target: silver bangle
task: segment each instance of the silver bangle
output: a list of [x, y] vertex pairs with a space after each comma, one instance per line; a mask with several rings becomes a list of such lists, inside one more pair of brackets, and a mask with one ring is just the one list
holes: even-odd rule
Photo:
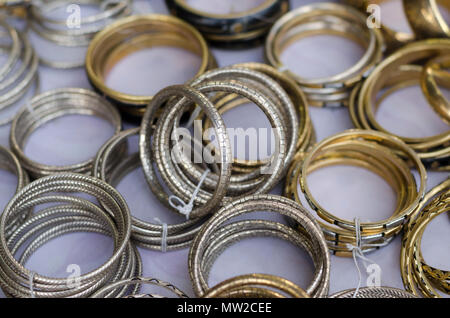
[[[418, 298], [412, 294], [411, 294], [404, 290], [399, 289], [390, 287], [363, 287], [365, 288], [360, 288], [355, 298]], [[329, 297], [331, 298], [353, 298], [355, 293], [355, 289], [348, 289], [350, 290], [345, 290], [334, 294]]]

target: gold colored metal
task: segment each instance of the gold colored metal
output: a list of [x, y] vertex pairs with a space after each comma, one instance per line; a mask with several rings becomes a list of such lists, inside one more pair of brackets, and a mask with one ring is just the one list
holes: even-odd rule
[[440, 5], [450, 11], [450, 1], [446, 0], [403, 0], [404, 9], [411, 26], [415, 33], [417, 38], [450, 38], [450, 28], [440, 11], [439, 5]]

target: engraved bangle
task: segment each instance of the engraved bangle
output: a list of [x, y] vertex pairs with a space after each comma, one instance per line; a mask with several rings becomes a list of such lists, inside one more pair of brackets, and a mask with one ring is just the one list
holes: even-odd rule
[[[32, 2], [29, 10], [30, 14], [30, 29], [40, 37], [57, 45], [68, 47], [87, 47], [94, 36], [98, 32], [114, 20], [131, 14], [132, 8], [132, 2], [129, 0], [109, 1], [89, 0], [74, 1], [70, 0], [56, 0], [58, 1], [36, 2]], [[98, 6], [101, 12], [95, 15], [81, 18], [77, 27], [70, 27], [65, 19], [60, 20], [47, 17], [48, 13], [61, 7], [72, 5], [72, 4]], [[50, 67], [65, 69], [76, 68], [84, 66], [85, 61], [71, 61], [67, 62], [55, 61], [49, 59], [41, 56], [39, 62]]]
[[[229, 229], [237, 233], [241, 232], [241, 225], [250, 225], [257, 224], [259, 220], [250, 220], [224, 225], [229, 220], [243, 214], [260, 211], [279, 213], [293, 219], [303, 226], [305, 234], [291, 231], [281, 223], [260, 220], [260, 231], [246, 231], [245, 237], [265, 235], [278, 235], [289, 232], [290, 236], [284, 236], [289, 240], [295, 236], [299, 242], [303, 242], [305, 247], [310, 246], [310, 252], [317, 265], [314, 280], [305, 291], [312, 297], [324, 297], [328, 291], [330, 256], [321, 230], [313, 216], [296, 203], [286, 198], [270, 195], [257, 195], [246, 197], [229, 203], [211, 217], [205, 224], [195, 239], [189, 253], [189, 271], [196, 295], [201, 297], [209, 290], [204, 272], [209, 270], [211, 262], [218, 253], [210, 247], [211, 240], [220, 242], [221, 232], [226, 233]], [[239, 233], [237, 237], [229, 237], [227, 244], [239, 239]], [[203, 257], [209, 258], [208, 253], [212, 258], [210, 262]]]
[[169, 46], [180, 47], [200, 56], [203, 61], [197, 73], [199, 75], [212, 68], [216, 67], [216, 62], [201, 34], [190, 25], [177, 18], [171, 16], [152, 14], [153, 15], [133, 16], [122, 19], [110, 25], [96, 35], [89, 45], [86, 58], [86, 68], [89, 80], [94, 88], [103, 94], [123, 111], [129, 114], [140, 117], [144, 114], [146, 107], [152, 99], [152, 96], [142, 96], [126, 94], [108, 87], [105, 82], [108, 71], [123, 57], [142, 49], [157, 46]]
[[450, 68], [450, 55], [442, 55], [427, 62], [423, 69], [423, 73], [421, 79], [421, 86], [425, 96], [433, 109], [446, 123], [450, 125], [450, 102], [442, 93], [442, 92], [437, 84], [443, 85], [447, 88], [450, 88], [450, 74], [444, 70]]
[[[417, 298], [417, 297], [403, 290], [395, 288], [389, 287], [365, 287], [359, 289], [356, 298]], [[355, 293], [355, 289], [348, 289], [350, 290], [345, 290], [337, 293], [330, 296], [330, 298], [353, 298]]]
[[273, 23], [281, 16], [289, 10], [289, 1], [285, 0], [266, 0], [258, 6], [247, 11], [243, 12], [224, 14], [214, 14], [191, 8], [186, 0], [166, 0], [166, 3], [171, 13], [188, 22], [198, 29], [212, 45], [228, 48], [244, 48], [261, 43]]
[[287, 296], [294, 298], [309, 298], [309, 295], [302, 289], [293, 283], [283, 278], [277, 276], [265, 274], [249, 274], [235, 277], [227, 280], [209, 289], [203, 298], [261, 298], [259, 297], [283, 298]]
[[443, 17], [439, 10], [438, 4], [442, 5], [450, 10], [450, 3], [445, 0], [441, 1], [439, 0], [403, 0], [403, 4], [407, 18], [413, 30], [418, 38], [446, 38], [450, 37], [450, 28]]
[[[356, 9], [343, 5], [331, 3], [319, 3], [301, 7], [286, 14], [274, 24], [267, 38], [265, 46], [265, 55], [269, 64], [293, 78], [306, 94], [310, 105], [324, 107], [347, 106], [351, 88], [368, 74], [381, 59], [383, 52], [383, 41], [381, 33], [378, 29], [371, 29], [366, 27], [366, 17]], [[366, 48], [365, 54], [355, 65], [341, 73], [330, 77], [314, 79], [308, 79], [297, 75], [287, 69], [280, 60], [281, 52], [295, 40], [313, 34], [334, 34], [350, 38]]]
[[32, 177], [36, 178], [60, 172], [66, 172], [89, 173], [92, 167], [93, 158], [83, 162], [71, 165], [57, 166], [42, 164], [28, 158], [23, 151], [24, 143], [33, 131], [44, 124], [50, 121], [63, 116], [76, 114], [97, 116], [106, 120], [114, 127], [115, 134], [119, 132], [121, 128], [121, 119], [117, 110], [107, 101], [95, 93], [86, 89], [70, 88], [51, 90], [41, 94], [33, 98], [30, 102], [28, 106], [23, 108], [15, 118], [11, 126], [10, 139], [11, 149], [19, 159], [23, 167], [29, 172]]
[[[0, 218], [0, 277], [1, 287], [7, 296], [20, 297], [83, 297], [88, 296], [103, 286], [119, 280], [140, 275], [142, 268], [140, 257], [135, 247], [130, 244], [131, 224], [130, 215], [127, 204], [119, 193], [113, 188], [104, 182], [95, 178], [83, 175], [67, 173], [41, 178], [24, 187], [8, 204]], [[65, 278], [56, 278], [48, 277], [35, 273], [24, 267], [27, 259], [32, 255], [35, 250], [53, 238], [72, 232], [94, 232], [111, 236], [114, 242], [113, 254], [107, 261], [97, 268], [79, 277], [79, 282], [72, 287]], [[50, 203], [50, 205], [34, 212], [32, 216], [14, 232], [10, 238], [5, 238], [5, 227], [11, 219], [34, 207], [45, 203]], [[92, 196], [103, 204], [100, 206], [80, 197], [71, 194], [84, 193]], [[118, 295], [126, 293], [124, 288], [111, 292]], [[24, 248], [17, 259], [14, 256], [21, 247]]]
[[[117, 162], [110, 173], [108, 173], [108, 165], [113, 164], [117, 152], [130, 136], [139, 135], [139, 128], [135, 128], [129, 130], [123, 131], [113, 137], [108, 141], [104, 145], [98, 153], [93, 165], [93, 175], [109, 183], [113, 186], [116, 186], [124, 176], [141, 165], [139, 154], [132, 154], [120, 162]], [[163, 250], [163, 245], [162, 239], [163, 225], [149, 223], [132, 216], [132, 239], [135, 244], [141, 247], [154, 250]], [[166, 250], [174, 250], [188, 247], [198, 231], [204, 220], [201, 219], [194, 221], [189, 220], [182, 223], [167, 226], [167, 236], [164, 243], [167, 244]], [[169, 197], [160, 183], [157, 177], [153, 175], [151, 189], [157, 198], [170, 209], [172, 209], [168, 203]]]

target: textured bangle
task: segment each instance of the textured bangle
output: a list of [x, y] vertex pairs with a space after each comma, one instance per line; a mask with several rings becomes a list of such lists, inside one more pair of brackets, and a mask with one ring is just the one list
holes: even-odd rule
[[[1, 286], [6, 295], [16, 297], [86, 297], [105, 285], [115, 281], [140, 275], [142, 267], [139, 255], [134, 247], [130, 244], [131, 224], [130, 214], [126, 203], [120, 194], [110, 186], [104, 182], [95, 178], [77, 174], [57, 174], [34, 181], [25, 187], [10, 201], [0, 219], [0, 280]], [[30, 271], [23, 265], [35, 250], [53, 238], [69, 233], [80, 232], [93, 232], [111, 236], [114, 241], [114, 250], [111, 258], [99, 267], [79, 277], [78, 283], [71, 286], [66, 278], [51, 278]], [[8, 239], [4, 238], [5, 228], [9, 221], [31, 208], [46, 203], [51, 205], [34, 212]], [[70, 193], [85, 193], [92, 196], [102, 203], [102, 207], [80, 197], [68, 195]], [[126, 289], [121, 288], [110, 293], [120, 295], [126, 293]], [[14, 256], [20, 250], [20, 258], [16, 260]], [[68, 194], [54, 194], [63, 192]]]
[[438, 83], [448, 88], [450, 87], [450, 74], [444, 70], [450, 68], [450, 54], [446, 55], [440, 56], [427, 62], [427, 63], [424, 67], [421, 79], [421, 86], [425, 96], [427, 99], [430, 105], [434, 110], [446, 123], [450, 125], [450, 102], [443, 94], [438, 85]]
[[[265, 48], [265, 54], [269, 64], [284, 72], [296, 81], [305, 92], [311, 106], [331, 107], [347, 105], [351, 89], [357, 83], [366, 76], [381, 59], [383, 52], [383, 39], [379, 30], [367, 28], [365, 16], [357, 10], [348, 6], [331, 3], [319, 3], [301, 7], [286, 14], [274, 24], [267, 38]], [[355, 65], [341, 73], [330, 77], [314, 79], [303, 78], [286, 69], [280, 59], [281, 52], [291, 43], [299, 38], [312, 34], [323, 34], [340, 35], [351, 39], [366, 47], [366, 53]]]
[[403, 0], [403, 4], [407, 18], [413, 30], [418, 38], [446, 38], [450, 37], [450, 28], [441, 14], [439, 10], [438, 4], [442, 5], [450, 10], [450, 3], [445, 0], [441, 1], [439, 0]]
[[[172, 293], [179, 298], [189, 298], [186, 294], [175, 286], [169, 283], [160, 280], [155, 278], [135, 277], [119, 281], [104, 287], [93, 294], [90, 298], [100, 298], [105, 297], [106, 294], [120, 287], [134, 285], [138, 285], [139, 286], [144, 284], [148, 285], [152, 285], [164, 288]], [[155, 294], [132, 294], [124, 297], [125, 298], [146, 298], [144, 297], [153, 298], [166, 298]]]
[[134, 16], [122, 19], [112, 24], [97, 34], [90, 44], [86, 58], [86, 68], [89, 79], [94, 88], [103, 94], [122, 110], [128, 114], [141, 117], [144, 113], [147, 105], [152, 100], [152, 96], [145, 96], [131, 95], [112, 89], [105, 84], [105, 78], [109, 70], [123, 57], [136, 51], [155, 46], [173, 46], [183, 48], [201, 57], [202, 63], [197, 75], [201, 74], [210, 69], [216, 67], [216, 62], [201, 34], [190, 25], [175, 17], [153, 14], [152, 15]]
[[437, 216], [450, 211], [450, 179], [447, 180], [435, 187], [427, 193], [422, 203], [417, 207], [405, 229], [402, 243], [400, 263], [402, 279], [406, 290], [417, 296], [422, 295], [426, 297], [440, 297], [435, 288], [436, 288], [448, 294], [450, 293], [449, 276], [449, 272], [431, 267], [424, 261], [421, 251], [421, 242], [422, 236], [427, 225]]
[[[76, 1], [68, 0], [55, 0], [57, 1], [35, 2], [31, 2], [30, 10], [30, 27], [37, 35], [46, 40], [61, 46], [72, 47], [87, 47], [94, 35], [115, 19], [121, 18], [130, 14], [132, 10], [131, 6], [132, 2], [129, 0], [109, 1], [89, 0]], [[64, 6], [74, 5], [89, 5], [98, 6], [101, 12], [95, 15], [81, 18], [78, 26], [71, 28], [66, 19], [58, 20], [47, 17], [47, 13]], [[81, 67], [84, 65], [84, 61], [63, 62], [50, 60], [41, 56], [40, 60], [42, 64], [52, 67], [65, 69]]]
[[271, 275], [263, 274], [248, 274], [231, 278], [209, 289], [206, 294], [203, 295], [203, 298], [259, 298], [263, 297], [278, 298], [282, 298], [286, 297], [285, 295], [295, 298], [309, 298], [309, 295], [302, 289], [293, 283], [283, 278]]
[[[232, 202], [225, 206], [207, 221], [195, 239], [189, 253], [189, 270], [195, 293], [199, 296], [203, 296], [209, 289], [206, 282], [208, 273], [212, 262], [221, 250], [220, 245], [226, 246], [242, 238], [267, 235], [284, 238], [307, 249], [314, 261], [316, 268], [314, 280], [305, 291], [313, 297], [324, 297], [328, 292], [330, 256], [322, 232], [313, 216], [293, 201], [282, 197], [270, 195], [257, 195], [243, 198]], [[281, 223], [260, 220], [250, 220], [224, 225], [231, 219], [240, 215], [259, 211], [265, 211], [284, 215], [293, 219], [303, 226], [304, 232], [294, 232]], [[231, 235], [226, 233], [237, 233]]]
[[[417, 298], [417, 297], [403, 290], [395, 288], [389, 287], [363, 287], [365, 288], [360, 288], [356, 297], [357, 298]], [[337, 293], [330, 296], [330, 298], [353, 298], [356, 289], [348, 289], [350, 290], [345, 290]]]
[[29, 172], [31, 176], [36, 178], [61, 172], [66, 172], [89, 173], [92, 167], [93, 158], [84, 162], [71, 165], [59, 166], [55, 166], [38, 163], [28, 158], [25, 154], [23, 150], [24, 143], [30, 134], [39, 127], [50, 121], [63, 116], [75, 114], [99, 116], [112, 124], [116, 134], [121, 130], [121, 119], [119, 114], [115, 108], [107, 101], [95, 93], [86, 89], [70, 88], [51, 90], [41, 94], [33, 98], [28, 105], [30, 107], [24, 107], [15, 118], [11, 126], [10, 139], [11, 149], [19, 159], [24, 168]]
[[[182, 223], [167, 226], [167, 237], [163, 238], [161, 234], [164, 230], [163, 225], [149, 223], [132, 216], [132, 239], [135, 244], [141, 247], [156, 250], [161, 250], [165, 247], [166, 250], [174, 250], [188, 247], [198, 231], [204, 220], [188, 221]], [[139, 127], [121, 132], [107, 141], [98, 153], [93, 165], [93, 175], [111, 184], [115, 187], [126, 174], [140, 166], [141, 162], [138, 154], [133, 154], [124, 159], [119, 162], [114, 163], [118, 152], [122, 152], [121, 148], [130, 136], [139, 135]], [[151, 179], [151, 189], [157, 198], [165, 205], [171, 209], [168, 203], [169, 197], [160, 184], [157, 177], [153, 176]], [[113, 166], [112, 171], [108, 174], [108, 166]]]
[[[355, 125], [360, 128], [375, 130], [387, 133], [392, 134], [383, 128], [375, 119], [375, 112], [379, 103], [384, 98], [376, 98], [382, 88], [392, 86], [393, 88], [385, 92], [384, 96], [388, 95], [393, 91], [404, 86], [411, 85], [411, 80], [420, 81], [422, 72], [422, 68], [414, 65], [410, 65], [422, 60], [432, 58], [439, 54], [444, 54], [450, 52], [450, 40], [446, 39], [432, 39], [413, 43], [397, 51], [378, 65], [362, 85], [361, 90], [353, 95], [355, 99], [350, 107], [356, 108], [353, 111], [357, 119]], [[446, 170], [450, 169], [450, 150], [447, 145], [450, 139], [450, 131], [436, 136], [421, 138], [412, 138], [397, 136], [413, 148], [418, 154], [425, 165], [435, 170]]]
[[171, 13], [188, 22], [198, 29], [210, 43], [216, 46], [230, 48], [243, 48], [255, 45], [261, 43], [273, 23], [281, 16], [289, 10], [289, 1], [285, 0], [266, 0], [257, 7], [244, 12], [224, 14], [213, 14], [190, 7], [185, 0], [166, 0], [166, 3]]

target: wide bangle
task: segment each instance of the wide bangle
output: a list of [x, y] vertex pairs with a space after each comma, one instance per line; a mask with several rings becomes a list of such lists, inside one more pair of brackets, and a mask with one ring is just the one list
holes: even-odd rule
[[[415, 35], [404, 32], [396, 31], [382, 23], [381, 29], [386, 47], [386, 52], [388, 53], [392, 52], [405, 45], [415, 40]], [[382, 3], [391, 0], [344, 0], [344, 2], [357, 8], [363, 12], [367, 14], [368, 7], [373, 4], [378, 5]]]
[[450, 10], [450, 2], [446, 1], [432, 0], [403, 0], [403, 4], [405, 9], [405, 12], [410, 24], [418, 38], [446, 38], [450, 37], [450, 26], [447, 24], [439, 10], [438, 3]]
[[272, 25], [277, 19], [289, 10], [289, 1], [285, 0], [266, 0], [257, 7], [245, 12], [225, 14], [213, 14], [201, 11], [193, 8], [188, 5], [186, 0], [166, 0], [166, 3], [171, 13], [191, 24], [199, 30], [211, 44], [219, 47], [234, 48], [240, 48], [252, 46], [261, 43]]
[[450, 55], [444, 55], [435, 58], [427, 62], [423, 69], [423, 72], [421, 80], [421, 87], [430, 105], [433, 109], [444, 121], [450, 125], [450, 102], [442, 93], [438, 85], [438, 84], [443, 85], [447, 88], [450, 88], [450, 74], [444, 70], [450, 68]]
[[85, 89], [73, 88], [65, 88], [49, 91], [41, 94], [31, 99], [28, 107], [24, 107], [13, 120], [10, 133], [10, 145], [12, 150], [19, 159], [23, 167], [29, 172], [32, 177], [36, 178], [57, 173], [66, 172], [90, 173], [94, 158], [88, 160], [83, 162], [69, 165], [58, 166], [43, 164], [30, 159], [23, 150], [24, 144], [29, 135], [39, 127], [52, 120], [67, 115], [77, 114], [97, 116], [106, 120], [113, 126], [115, 134], [121, 130], [121, 120], [120, 115], [116, 109], [106, 100], [94, 92]]
[[105, 78], [113, 66], [126, 56], [139, 50], [156, 46], [173, 46], [183, 48], [201, 57], [202, 63], [196, 75], [202, 74], [207, 70], [216, 66], [215, 60], [201, 34], [191, 26], [178, 18], [164, 15], [154, 14], [150, 15], [140, 15], [128, 17], [115, 22], [98, 33], [90, 43], [86, 57], [86, 68], [88, 77], [93, 87], [121, 109], [120, 110], [132, 115], [140, 117], [144, 114], [146, 106], [151, 102], [153, 96], [142, 96], [126, 94], [108, 87], [105, 82]]
[[[286, 14], [275, 23], [268, 35], [265, 46], [265, 55], [268, 63], [294, 79], [306, 94], [311, 106], [328, 107], [346, 106], [352, 87], [371, 72], [373, 67], [381, 60], [383, 52], [383, 41], [381, 33], [378, 29], [367, 28], [365, 15], [352, 7], [333, 3], [319, 3], [301, 7]], [[286, 68], [281, 61], [280, 56], [283, 50], [293, 42], [303, 37], [318, 34], [332, 34], [349, 38], [366, 48], [365, 54], [355, 65], [341, 73], [333, 76], [315, 79], [308, 79], [295, 74]]]

